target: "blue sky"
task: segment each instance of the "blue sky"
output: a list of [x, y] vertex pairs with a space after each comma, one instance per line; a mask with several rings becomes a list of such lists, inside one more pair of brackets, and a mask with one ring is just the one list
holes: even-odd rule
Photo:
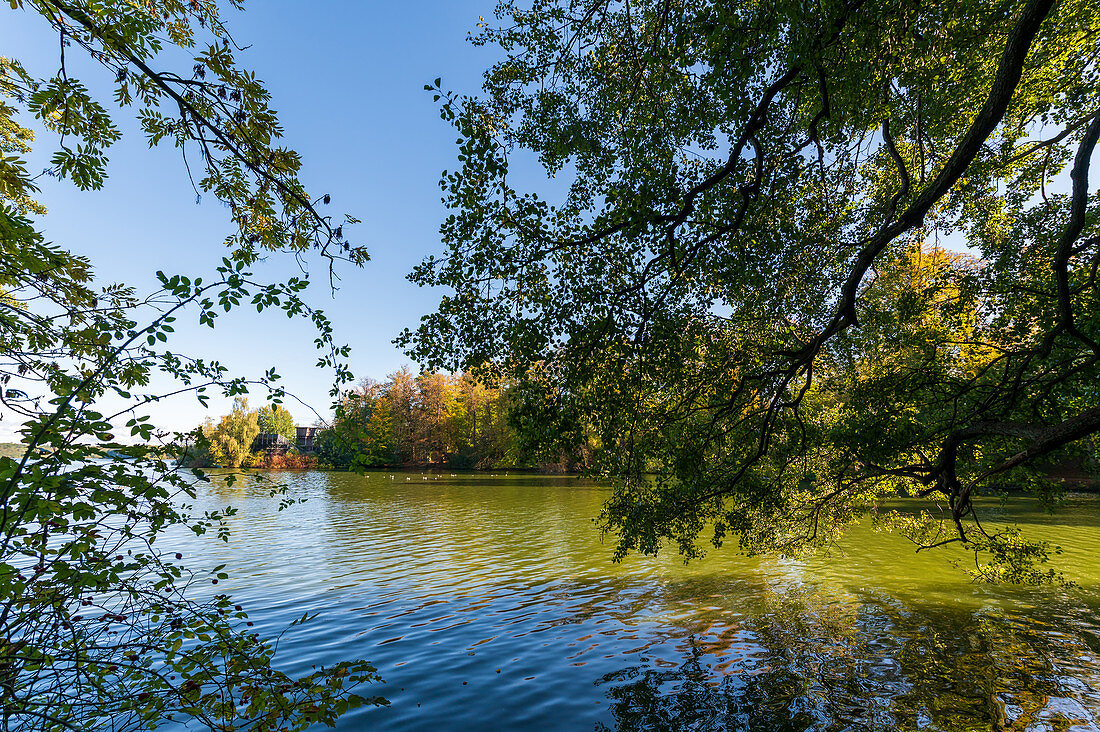
[[[439, 294], [419, 289], [404, 277], [426, 254], [439, 251], [438, 225], [444, 215], [437, 183], [441, 170], [455, 165], [455, 134], [423, 86], [440, 76], [455, 91], [475, 92], [494, 50], [472, 46], [466, 39], [481, 15], [490, 17], [494, 2], [437, 2], [385, 3], [264, 0], [226, 18], [239, 44], [252, 46], [238, 58], [267, 84], [286, 131], [286, 142], [304, 157], [303, 179], [314, 194], [331, 193], [331, 213], [349, 212], [365, 221], [354, 232], [355, 240], [367, 245], [373, 259], [361, 270], [345, 268], [339, 291], [331, 298], [323, 277], [317, 277], [308, 299], [326, 311], [335, 324], [338, 340], [352, 345], [352, 366], [357, 375], [379, 378], [409, 362], [391, 343], [393, 337], [435, 306]], [[156, 269], [193, 275], [211, 271], [223, 254], [221, 241], [228, 232], [228, 213], [209, 196], [197, 205], [178, 152], [172, 148], [150, 150], [122, 112], [115, 117], [128, 135], [111, 149], [110, 177], [103, 191], [81, 193], [68, 183], [44, 178], [41, 200], [50, 210], [42, 225], [49, 239], [91, 258], [101, 282], [123, 282], [147, 291], [153, 288]], [[323, 413], [328, 410], [331, 374], [316, 370], [311, 326], [275, 314], [259, 316], [243, 312], [223, 318], [216, 329], [180, 326], [174, 348], [187, 353], [215, 355], [241, 375], [257, 374], [275, 365], [288, 388]], [[36, 15], [4, 9], [0, 37], [5, 54], [22, 60], [34, 74], [49, 75], [57, 69], [57, 39]], [[200, 421], [205, 412], [190, 398], [165, 407], [154, 420], [170, 429], [186, 428]], [[294, 271], [290, 261], [275, 261], [258, 271], [273, 276]], [[29, 161], [42, 167], [54, 141], [44, 134], [37, 143], [43, 157]], [[287, 404], [303, 424], [315, 418], [303, 407]], [[85, 65], [77, 73], [94, 87], [96, 69]], [[10, 418], [0, 421], [0, 440], [9, 438], [13, 425]], [[212, 413], [225, 412], [227, 402], [213, 402]]]

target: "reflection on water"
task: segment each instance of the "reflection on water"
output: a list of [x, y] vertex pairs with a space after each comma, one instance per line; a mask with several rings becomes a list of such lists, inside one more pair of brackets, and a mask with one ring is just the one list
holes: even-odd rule
[[746, 558], [726, 549], [686, 566], [676, 556], [609, 562], [610, 547], [600, 543], [591, 521], [606, 493], [600, 488], [568, 477], [437, 475], [414, 473], [360, 475], [313, 473], [277, 475], [309, 502], [280, 513], [264, 488], [246, 481], [209, 487], [203, 501], [239, 507], [229, 546], [184, 536], [175, 541], [198, 565], [229, 563], [232, 594], [245, 601], [259, 628], [275, 634], [305, 611], [321, 613], [316, 622], [293, 628], [280, 643], [279, 658], [291, 671], [354, 656], [372, 660], [388, 683], [376, 691], [392, 700], [389, 708], [362, 710], [342, 721], [342, 729], [725, 730], [1096, 730], [1100, 708], [1100, 571], [1092, 557], [1100, 535], [1100, 500], [1075, 500], [1068, 517], [1044, 517], [1022, 500], [1004, 507], [1002, 518], [1023, 524], [1064, 548], [1063, 567], [1081, 586], [1075, 590], [995, 588], [973, 584], [935, 552], [918, 554], [898, 538], [859, 529], [834, 555], [801, 562]]
[[[598, 725], [598, 729], [637, 730], [786, 730], [907, 729], [964, 730], [983, 729], [1092, 730], [1099, 703], [1096, 657], [1083, 637], [1060, 632], [1054, 627], [1033, 627], [1033, 620], [992, 611], [906, 605], [879, 597], [824, 613], [797, 598], [775, 598], [772, 611], [747, 621], [742, 643], [702, 642], [692, 637], [680, 665], [666, 669], [640, 663], [608, 673], [602, 679], [614, 721]], [[1090, 617], [1066, 618], [1063, 622], [1090, 624]]]

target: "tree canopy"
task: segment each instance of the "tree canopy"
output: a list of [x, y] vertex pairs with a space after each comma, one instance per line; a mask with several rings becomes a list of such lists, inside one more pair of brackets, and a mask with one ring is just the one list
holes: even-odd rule
[[247, 398], [237, 397], [230, 413], [222, 417], [216, 425], [210, 420], [202, 426], [202, 433], [209, 443], [212, 464], [232, 468], [240, 467], [250, 453], [253, 442], [261, 431], [260, 418], [261, 411], [249, 410]]
[[[619, 485], [600, 519], [624, 551], [654, 552], [669, 542], [691, 556], [704, 530], [716, 545], [734, 531], [743, 549], [797, 551], [831, 542], [845, 526], [893, 496], [919, 496], [926, 507], [916, 514], [876, 511], [923, 547], [956, 542], [974, 551], [974, 573], [987, 577], [1041, 582], [1047, 547], [1026, 542], [1013, 528], [983, 524], [975, 499], [1007, 485], [1027, 486], [1050, 500], [1057, 492], [1041, 471], [1051, 461], [1095, 458], [1100, 405], [1100, 229], [1088, 172], [1100, 131], [1100, 6], [1087, 0], [926, 3], [907, 0], [764, 0], [732, 4], [693, 0], [502, 2], [496, 24], [486, 22], [474, 43], [499, 46], [501, 59], [486, 71], [483, 94], [468, 97], [428, 85], [460, 137], [459, 167], [443, 174], [445, 253], [425, 260], [410, 277], [422, 285], [448, 288], [436, 311], [400, 339], [413, 356], [433, 366], [470, 367], [488, 362], [526, 397], [527, 433], [541, 440], [596, 439], [598, 471]], [[535, 164], [549, 176], [541, 188], [526, 172]]]
[[293, 441], [296, 437], [296, 427], [293, 416], [289, 411], [276, 403], [262, 406], [257, 413], [258, 428], [261, 433], [279, 435]]
[[415, 377], [407, 367], [390, 374], [384, 383], [365, 378], [357, 387], [346, 391], [331, 420], [316, 438], [316, 452], [326, 463], [343, 468], [436, 464], [456, 469], [533, 468], [556, 472], [574, 468], [583, 462], [584, 455], [540, 451], [520, 442], [514, 424], [519, 415], [514, 412], [515, 401], [507, 384], [491, 389], [478, 377], [468, 372], [457, 376], [438, 373], [423, 373]]

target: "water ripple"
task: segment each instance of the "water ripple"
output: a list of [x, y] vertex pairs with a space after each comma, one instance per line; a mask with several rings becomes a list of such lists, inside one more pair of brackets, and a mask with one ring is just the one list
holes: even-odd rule
[[392, 700], [390, 708], [359, 710], [341, 721], [342, 730], [524, 729], [861, 730], [1064, 729], [1097, 730], [1100, 711], [1100, 572], [1092, 558], [1100, 537], [1100, 503], [1076, 498], [1072, 518], [1052, 519], [1022, 502], [1010, 503], [1003, 514], [1062, 546], [1066, 564], [1083, 589], [1016, 590], [972, 585], [939, 556], [918, 555], [894, 537], [864, 530], [832, 557], [796, 562], [753, 559], [722, 551], [686, 567], [678, 557], [634, 558], [613, 565], [591, 522], [606, 492], [572, 478], [456, 476], [386, 480], [341, 474], [297, 473], [279, 476], [309, 502], [280, 513], [264, 488], [241, 481], [230, 487], [215, 483], [201, 500], [239, 508], [228, 546], [185, 536], [174, 540], [198, 564], [229, 564], [229, 591], [246, 604], [259, 630], [274, 635], [305, 612], [320, 614], [314, 622], [292, 628], [282, 639], [277, 658], [290, 672], [349, 658], [366, 658], [377, 666], [387, 683], [374, 691]]

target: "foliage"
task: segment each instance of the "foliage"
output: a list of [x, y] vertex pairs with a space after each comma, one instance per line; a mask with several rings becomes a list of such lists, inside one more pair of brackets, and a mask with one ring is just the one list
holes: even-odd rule
[[[744, 550], [796, 552], [824, 544], [891, 495], [919, 496], [942, 531], [933, 543], [958, 542], [975, 551], [975, 572], [990, 577], [989, 562], [1008, 567], [1007, 578], [1040, 579], [1044, 548], [983, 526], [974, 500], [1005, 485], [1026, 486], [1052, 505], [1059, 488], [1042, 479], [1041, 466], [1093, 450], [1100, 425], [1100, 227], [1087, 177], [1100, 129], [1100, 6], [1087, 0], [929, 3], [858, 0], [721, 4], [700, 0], [591, 3], [574, 0], [502, 2], [499, 27], [486, 23], [474, 42], [501, 48], [478, 98], [427, 85], [460, 137], [459, 167], [440, 179], [450, 214], [441, 227], [446, 255], [427, 259], [410, 277], [422, 285], [446, 287], [438, 309], [399, 340], [422, 364], [453, 369], [490, 363], [520, 399], [521, 440], [560, 446], [592, 441], [592, 469], [618, 483], [600, 522], [618, 537], [618, 552], [654, 552], [670, 542], [692, 556], [705, 529], [717, 545], [733, 531]], [[518, 189], [535, 159], [554, 180], [543, 188]], [[941, 241], [967, 247], [977, 258], [945, 254]], [[925, 547], [925, 532], [908, 535]]]
[[322, 467], [321, 461], [314, 455], [299, 452], [295, 450], [289, 450], [282, 452], [270, 451], [265, 453], [253, 454], [251, 458], [251, 468], [265, 470], [307, 470]]
[[246, 398], [238, 397], [235, 401], [232, 411], [221, 418], [217, 424], [208, 419], [201, 428], [201, 438], [199, 442], [203, 454], [198, 455], [192, 464], [202, 467], [215, 466], [230, 468], [238, 468], [247, 462], [251, 452], [252, 443], [261, 431], [259, 423], [259, 411], [249, 410]]
[[389, 376], [384, 384], [365, 379], [358, 387], [347, 391], [337, 408], [330, 428], [321, 432], [316, 441], [316, 452], [328, 463], [342, 467], [365, 467], [391, 465], [447, 464], [454, 468], [530, 467], [530, 458], [520, 452], [511, 423], [510, 399], [507, 389], [488, 388], [471, 372], [456, 377], [438, 373], [425, 373], [415, 378], [406, 367]]
[[257, 413], [258, 425], [261, 433], [281, 435], [291, 441], [296, 440], [296, 428], [294, 419], [290, 412], [276, 403], [272, 403], [262, 406]]
[[[0, 458], [0, 707], [5, 730], [145, 730], [174, 719], [213, 729], [303, 729], [316, 722], [331, 723], [348, 708], [382, 701], [357, 696], [354, 687], [376, 679], [373, 668], [361, 661], [342, 663], [294, 679], [271, 665], [276, 644], [252, 631], [242, 607], [205, 586], [226, 577], [220, 568], [198, 572], [155, 543], [168, 529], [225, 535], [227, 510], [195, 515], [187, 505], [203, 475], [178, 469], [172, 436], [156, 430], [146, 413], [168, 395], [150, 384], [174, 379], [170, 392], [194, 394], [204, 405], [211, 390], [233, 397], [246, 393], [250, 381], [231, 377], [220, 362], [167, 350], [176, 319], [189, 313], [207, 327], [241, 304], [310, 319], [318, 330], [319, 366], [336, 370], [335, 394], [347, 378], [346, 347], [333, 342], [330, 322], [300, 298], [309, 276], [269, 284], [254, 278], [249, 267], [264, 253], [316, 254], [329, 269], [340, 258], [359, 264], [367, 258], [318, 207], [327, 197], [311, 199], [296, 176], [301, 164], [296, 153], [279, 145], [281, 127], [256, 76], [237, 65], [234, 45], [214, 2], [166, 0], [137, 3], [100, 3], [81, 0], [12, 0], [8, 12], [33, 14], [57, 33], [60, 66], [41, 76], [12, 58], [0, 61], [0, 370], [6, 407], [24, 418], [20, 456]], [[145, 297], [122, 285], [97, 286], [90, 262], [45, 239], [35, 180], [21, 157], [37, 140], [18, 120], [28, 120], [55, 143], [49, 172], [84, 190], [100, 188], [107, 173], [107, 149], [121, 136], [106, 102], [90, 90], [107, 86], [117, 107], [133, 113], [150, 145], [166, 142], [180, 148], [196, 176], [196, 192], [214, 196], [232, 216], [226, 257], [202, 278], [159, 273], [159, 289]], [[86, 83], [72, 76], [66, 58], [81, 52], [102, 68], [103, 77]], [[157, 69], [182, 54], [194, 56], [184, 73]], [[282, 395], [274, 369], [251, 383]], [[98, 406], [108, 400], [123, 406], [112, 414]], [[29, 394], [30, 400], [10, 400], [11, 389]], [[137, 444], [126, 444], [115, 436], [120, 428]]]

